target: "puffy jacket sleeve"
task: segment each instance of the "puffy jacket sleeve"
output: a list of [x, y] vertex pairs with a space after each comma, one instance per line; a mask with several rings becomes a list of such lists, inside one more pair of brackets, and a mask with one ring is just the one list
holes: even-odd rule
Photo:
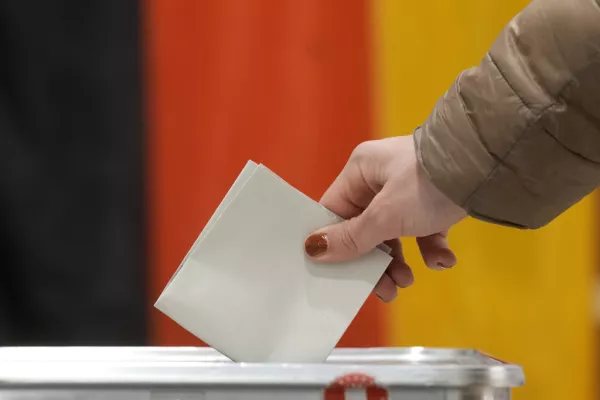
[[506, 27], [480, 65], [461, 74], [414, 136], [421, 165], [438, 188], [473, 217], [495, 223], [525, 228], [537, 228], [546, 224], [595, 189], [600, 182], [600, 0], [535, 0]]

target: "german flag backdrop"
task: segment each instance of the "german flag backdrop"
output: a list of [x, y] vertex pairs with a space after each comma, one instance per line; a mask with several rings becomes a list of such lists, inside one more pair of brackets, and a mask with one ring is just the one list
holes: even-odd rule
[[[0, 3], [0, 194], [0, 345], [29, 344], [114, 344], [197, 345], [201, 343], [151, 307], [248, 158], [267, 165], [296, 187], [317, 200], [343, 166], [353, 148], [362, 141], [412, 132], [461, 70], [477, 63], [505, 24], [526, 4], [527, 0], [145, 0], [138, 2], [108, 0], [35, 2], [22, 0], [6, 0]], [[346, 346], [394, 346], [399, 345], [473, 347], [524, 366], [528, 384], [515, 395], [518, 400], [592, 400], [596, 394], [597, 358], [593, 301], [596, 272], [597, 224], [595, 200], [587, 199], [542, 231], [521, 232], [468, 220], [451, 231], [451, 241], [460, 259], [456, 269], [437, 273], [424, 268], [412, 240], [406, 240], [407, 257], [415, 269], [416, 283], [389, 306], [370, 298], [339, 345]]]

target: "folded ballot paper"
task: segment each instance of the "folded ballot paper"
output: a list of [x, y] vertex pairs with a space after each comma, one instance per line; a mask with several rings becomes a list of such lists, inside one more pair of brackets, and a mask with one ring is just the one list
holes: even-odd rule
[[242, 171], [155, 304], [157, 308], [193, 334], [231, 359], [240, 362], [322, 362], [327, 358], [371, 292], [392, 259], [387, 253], [379, 248], [356, 260], [333, 264], [319, 264], [310, 260], [304, 253], [304, 240], [314, 230], [342, 221], [339, 217], [291, 186], [264, 166], [250, 161]]

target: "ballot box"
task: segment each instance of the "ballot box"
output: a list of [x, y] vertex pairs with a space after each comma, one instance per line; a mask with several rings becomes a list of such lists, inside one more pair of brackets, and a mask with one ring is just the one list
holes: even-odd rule
[[301, 400], [340, 400], [344, 399], [395, 400], [510, 400], [512, 389], [524, 384], [524, 374], [520, 366], [504, 362], [474, 350], [413, 347], [405, 348], [336, 349], [324, 363], [303, 364], [289, 363], [234, 363], [211, 348], [173, 347], [0, 347], [0, 400], [97, 400], [104, 399], [127, 400], [268, 400], [280, 399]]

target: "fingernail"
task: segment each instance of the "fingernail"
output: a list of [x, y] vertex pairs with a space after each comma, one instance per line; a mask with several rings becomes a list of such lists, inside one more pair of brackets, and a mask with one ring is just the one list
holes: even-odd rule
[[311, 257], [317, 257], [322, 255], [327, 252], [328, 248], [328, 242], [326, 234], [312, 234], [306, 239], [305, 244], [305, 250], [307, 254]]
[[447, 266], [442, 263], [438, 262], [437, 264], [439, 268], [444, 269], [449, 269], [453, 267], [453, 265], [451, 265]]
[[406, 272], [403, 278], [399, 283], [398, 287], [404, 289], [408, 288], [413, 285], [414, 281], [414, 276], [411, 274], [413, 273], [408, 272], [407, 274]]
[[392, 299], [387, 300], [383, 298], [378, 294], [375, 293], [376, 297], [381, 301], [384, 303], [390, 303], [392, 301], [396, 298], [396, 295], [394, 295]]

